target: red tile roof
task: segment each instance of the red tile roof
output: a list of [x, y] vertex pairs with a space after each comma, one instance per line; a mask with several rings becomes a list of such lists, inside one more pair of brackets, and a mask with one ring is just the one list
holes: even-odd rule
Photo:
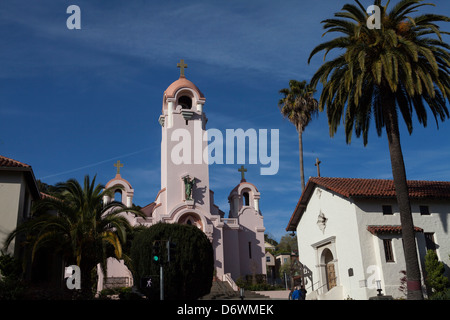
[[[368, 231], [375, 235], [377, 234], [394, 233], [400, 234], [402, 230], [402, 226], [388, 225], [372, 225], [367, 227]], [[423, 229], [418, 227], [414, 227], [414, 231], [417, 232], [423, 232]]]
[[35, 199], [40, 199], [41, 195], [38, 189], [37, 183], [31, 166], [13, 159], [0, 155], [0, 171], [15, 171], [23, 173], [27, 181], [31, 191]]
[[[395, 197], [396, 195], [393, 180], [377, 179], [365, 179], [343, 178], [312, 177], [309, 181], [310, 182], [335, 192], [347, 198], [354, 197]], [[444, 181], [436, 181], [408, 180], [409, 197], [414, 198], [426, 198], [430, 197], [435, 198], [450, 198], [450, 182]]]
[[[311, 177], [308, 181], [307, 185], [300, 198], [287, 226], [286, 231], [295, 231], [297, 225], [300, 219], [312, 193], [316, 186], [329, 190], [347, 198], [395, 198], [396, 195], [393, 180], [381, 179], [336, 178], [322, 177]], [[450, 182], [446, 181], [435, 181], [413, 180], [408, 180], [409, 197], [416, 199], [450, 199]]]
[[5, 157], [0, 155], [0, 167], [10, 167], [8, 168], [14, 167], [29, 168], [31, 167], [27, 164], [25, 164], [16, 160]]

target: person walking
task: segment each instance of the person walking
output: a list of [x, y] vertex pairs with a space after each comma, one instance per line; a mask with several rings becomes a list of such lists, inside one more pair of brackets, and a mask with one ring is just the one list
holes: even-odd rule
[[299, 300], [300, 298], [300, 292], [296, 286], [292, 294], [292, 300]]
[[306, 300], [306, 295], [307, 291], [303, 286], [300, 290], [300, 299], [302, 300]]

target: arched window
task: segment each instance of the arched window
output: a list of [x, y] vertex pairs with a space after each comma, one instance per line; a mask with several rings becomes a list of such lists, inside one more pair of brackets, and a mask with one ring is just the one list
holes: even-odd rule
[[115, 191], [114, 196], [114, 200], [115, 202], [119, 202], [122, 203], [122, 191], [118, 189], [118, 190]]
[[190, 97], [186, 96], [181, 96], [178, 100], [178, 105], [181, 105], [182, 109], [191, 109], [192, 107], [192, 99]]
[[244, 206], [249, 206], [249, 194], [248, 192], [244, 192], [243, 194], [244, 202]]

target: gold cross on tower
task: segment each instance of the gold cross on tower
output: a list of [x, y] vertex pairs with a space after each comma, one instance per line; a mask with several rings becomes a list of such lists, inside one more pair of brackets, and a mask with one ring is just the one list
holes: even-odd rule
[[120, 160], [118, 160], [117, 163], [114, 164], [114, 165], [117, 169], [117, 174], [120, 174], [120, 168], [124, 167], [122, 166], [124, 165], [120, 163]]
[[188, 65], [184, 63], [184, 59], [182, 59], [181, 58], [180, 63], [177, 64], [177, 67], [180, 68], [180, 78], [184, 78], [185, 77], [184, 70], [184, 69], [188, 67]]
[[240, 169], [237, 170], [240, 172], [241, 172], [241, 181], [246, 181], [245, 178], [245, 172], [247, 172], [247, 168], [246, 170], [243, 165], [242, 165]]

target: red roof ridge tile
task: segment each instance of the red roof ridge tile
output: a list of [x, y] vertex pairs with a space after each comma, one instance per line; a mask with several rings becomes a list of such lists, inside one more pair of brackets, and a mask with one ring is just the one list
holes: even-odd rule
[[18, 167], [27, 168], [31, 168], [31, 166], [27, 164], [21, 162], [14, 159], [13, 159], [0, 155], [0, 167]]

